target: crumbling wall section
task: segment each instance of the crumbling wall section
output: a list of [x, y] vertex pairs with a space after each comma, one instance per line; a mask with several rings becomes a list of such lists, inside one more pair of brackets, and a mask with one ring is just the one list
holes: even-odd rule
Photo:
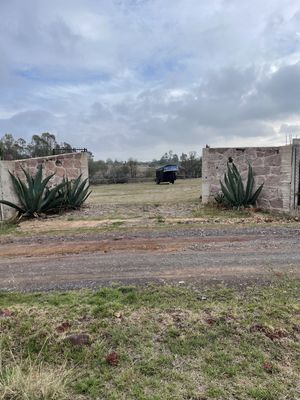
[[287, 146], [273, 147], [224, 148], [207, 148], [203, 149], [202, 184], [202, 199], [204, 204], [213, 201], [216, 194], [220, 192], [220, 180], [223, 180], [227, 167], [227, 162], [232, 159], [245, 181], [247, 177], [248, 167], [249, 162], [253, 169], [256, 189], [260, 184], [264, 183], [264, 187], [258, 200], [258, 206], [268, 210], [284, 212], [290, 212], [291, 206], [292, 145]]
[[[75, 179], [82, 174], [82, 179], [88, 178], [88, 157], [86, 152], [82, 153], [72, 153], [43, 157], [11, 161], [0, 161], [0, 199], [4, 199], [15, 203], [19, 202], [14, 191], [9, 172], [16, 174], [22, 179], [24, 175], [22, 168], [27, 171], [33, 176], [36, 172], [38, 167], [42, 165], [44, 177], [55, 173], [55, 176], [49, 181], [49, 186], [54, 186], [62, 181], [63, 177], [67, 177], [70, 179]], [[15, 211], [11, 208], [4, 205], [0, 205], [0, 220], [7, 220], [15, 215]]]

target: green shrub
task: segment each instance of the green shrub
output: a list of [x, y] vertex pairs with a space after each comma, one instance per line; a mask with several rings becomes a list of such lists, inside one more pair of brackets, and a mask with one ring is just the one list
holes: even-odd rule
[[263, 184], [259, 186], [257, 190], [253, 194], [254, 184], [254, 180], [252, 168], [249, 163], [248, 170], [248, 174], [246, 186], [246, 190], [245, 188], [240, 174], [237, 168], [234, 163], [227, 163], [227, 173], [224, 174], [224, 183], [220, 180], [221, 188], [222, 192], [226, 201], [230, 206], [235, 207], [247, 207], [255, 204], [260, 194], [263, 187]]

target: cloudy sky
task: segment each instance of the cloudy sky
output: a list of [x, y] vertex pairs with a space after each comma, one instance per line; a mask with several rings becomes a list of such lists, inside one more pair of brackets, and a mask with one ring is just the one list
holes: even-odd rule
[[287, 135], [300, 135], [300, 0], [50, 0], [0, 0], [0, 86], [0, 136], [8, 132], [28, 140], [34, 134], [47, 131], [56, 134], [59, 141], [66, 141], [78, 147], [86, 147], [94, 153], [96, 158], [126, 159], [131, 156], [146, 160], [158, 157], [171, 148], [176, 152], [195, 150], [200, 152], [205, 143], [213, 146], [270, 145], [285, 144]]

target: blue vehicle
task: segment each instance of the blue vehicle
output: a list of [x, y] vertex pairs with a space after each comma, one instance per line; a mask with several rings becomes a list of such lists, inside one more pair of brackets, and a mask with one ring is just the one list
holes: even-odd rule
[[168, 182], [174, 184], [174, 183], [177, 178], [176, 174], [178, 171], [178, 167], [179, 166], [175, 165], [168, 164], [157, 169], [156, 172], [156, 180], [155, 178], [156, 184], [160, 184], [162, 182]]

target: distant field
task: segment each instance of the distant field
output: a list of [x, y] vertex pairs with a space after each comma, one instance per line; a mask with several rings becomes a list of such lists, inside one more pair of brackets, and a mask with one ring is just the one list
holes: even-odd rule
[[163, 184], [157, 185], [153, 182], [126, 184], [117, 184], [93, 186], [91, 195], [88, 203], [93, 204], [143, 204], [148, 203], [148, 204], [177, 202], [196, 201], [198, 200], [201, 193], [201, 179], [177, 180], [174, 185], [170, 184]]

